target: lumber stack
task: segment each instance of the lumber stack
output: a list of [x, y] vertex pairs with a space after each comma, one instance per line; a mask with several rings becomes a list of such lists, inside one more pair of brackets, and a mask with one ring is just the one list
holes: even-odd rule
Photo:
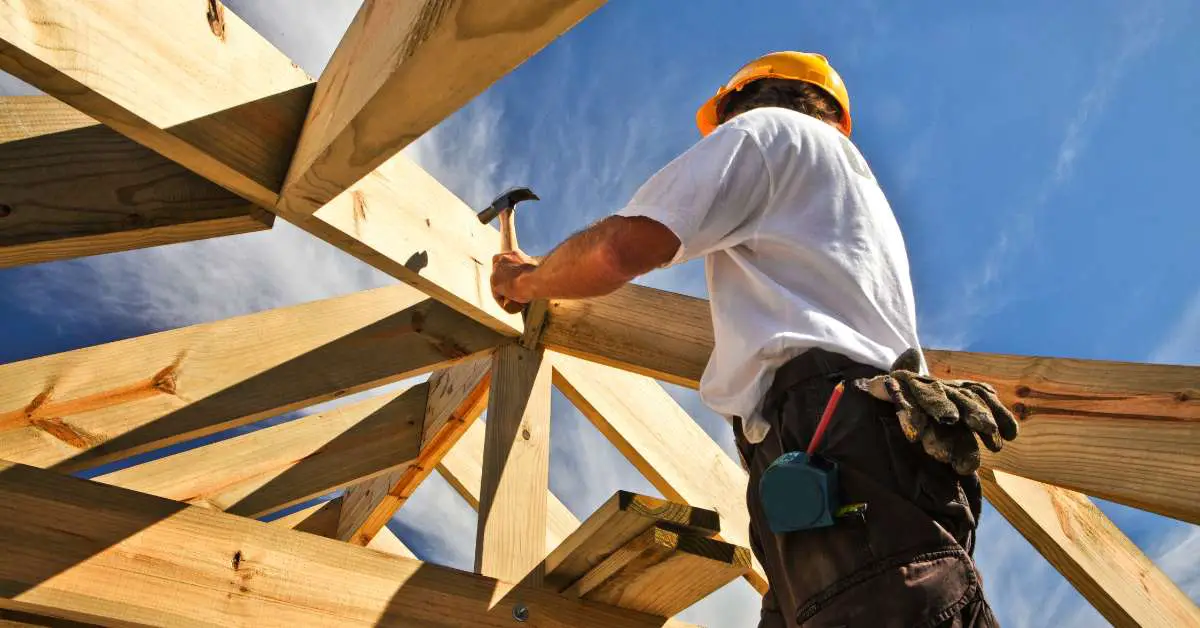
[[713, 511], [619, 490], [557, 547], [545, 560], [545, 586], [565, 595], [668, 617], [677, 614], [716, 590], [747, 573], [751, 568], [750, 550], [712, 538], [720, 533], [719, 515]]

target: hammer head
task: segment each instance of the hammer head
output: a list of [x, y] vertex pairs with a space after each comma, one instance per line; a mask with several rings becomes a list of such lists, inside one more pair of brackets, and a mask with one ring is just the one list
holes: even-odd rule
[[498, 216], [502, 211], [514, 209], [517, 203], [529, 200], [540, 200], [538, 196], [526, 187], [515, 187], [506, 191], [500, 195], [486, 208], [478, 213], [478, 218], [482, 224], [488, 224]]

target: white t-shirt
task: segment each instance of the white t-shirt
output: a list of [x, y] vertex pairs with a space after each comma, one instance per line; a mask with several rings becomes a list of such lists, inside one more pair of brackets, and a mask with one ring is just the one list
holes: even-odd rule
[[891, 208], [858, 148], [834, 128], [807, 115], [781, 108], [757, 108], [733, 118], [659, 171], [643, 185], [618, 216], [645, 216], [670, 228], [683, 244], [671, 265], [704, 255], [716, 344], [699, 386], [703, 401], [720, 414], [743, 417], [745, 436], [751, 442], [760, 443], [770, 429], [758, 409], [779, 365], [815, 346], [886, 370], [904, 349], [918, 346], [914, 298], [904, 242]]

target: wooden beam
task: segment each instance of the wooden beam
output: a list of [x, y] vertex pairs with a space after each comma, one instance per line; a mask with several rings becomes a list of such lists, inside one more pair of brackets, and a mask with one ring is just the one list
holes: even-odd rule
[[1112, 624], [1119, 627], [1167, 627], [1200, 625], [1200, 609], [1127, 538], [1087, 497], [1067, 489], [1051, 486], [1000, 471], [986, 470], [980, 473], [985, 496], [1008, 521]]
[[421, 426], [429, 385], [419, 384], [407, 390], [383, 394], [315, 414], [102, 475], [94, 480], [134, 490], [249, 517], [258, 517], [342, 488], [408, 468], [418, 459]]
[[216, 3], [192, 2], [185, 5], [131, 0], [40, 0], [0, 3], [0, 68], [66, 103], [141, 144], [259, 205], [274, 207], [314, 89], [312, 80], [235, 14]]
[[680, 532], [655, 525], [615, 551], [566, 590], [567, 595], [637, 610], [661, 616], [672, 616], [683, 611], [743, 574], [750, 569], [750, 550], [717, 540]]
[[619, 490], [570, 535], [547, 555], [543, 563], [545, 570], [544, 585], [551, 589], [563, 592], [611, 554], [656, 524], [666, 524], [702, 537], [717, 535], [721, 528], [719, 516], [713, 511]]
[[[497, 231], [479, 223], [460, 200], [400, 154], [378, 164], [378, 169], [316, 211], [293, 212], [275, 205], [316, 84], [228, 9], [220, 10], [221, 20], [210, 20], [200, 2], [182, 10], [159, 2], [148, 8], [132, 0], [43, 0], [35, 5], [0, 4], [0, 68], [63, 100], [123, 134], [216, 183], [274, 211], [314, 235], [505, 334], [517, 336], [521, 329], [521, 317], [503, 312], [491, 297], [488, 283], [491, 256], [500, 249]], [[488, 9], [455, 9], [457, 17], [472, 16], [472, 20], [456, 26], [478, 34], [523, 13], [497, 14]], [[560, 21], [576, 9], [567, 8], [543, 28], [566, 28]], [[434, 91], [452, 101], [470, 95]], [[572, 0], [571, 7], [596, 4], [599, 0]], [[452, 81], [472, 73], [445, 73]], [[397, 121], [393, 107], [385, 121]], [[503, 50], [491, 52], [500, 59], [509, 53]]]
[[607, 296], [588, 300], [555, 301], [550, 304], [549, 323], [543, 337], [546, 347], [559, 352], [696, 389], [713, 347], [712, 321], [708, 301], [680, 294], [630, 284]]
[[462, 313], [506, 335], [517, 336], [522, 329], [521, 316], [504, 312], [492, 297], [489, 283], [492, 256], [500, 251], [499, 232], [477, 220], [476, 213], [436, 180], [404, 155], [397, 155], [307, 218], [282, 213], [283, 217], [374, 267], [411, 285]]
[[[1200, 478], [1200, 367], [1159, 365], [926, 350], [932, 372], [937, 376], [983, 380], [995, 384], [1004, 400], [1021, 418], [1022, 435], [997, 456], [984, 451], [984, 465], [1187, 521], [1200, 524], [1200, 504], [1193, 497]], [[631, 285], [607, 297], [584, 301], [554, 302], [544, 341], [548, 348], [695, 388], [713, 346], [707, 301]]]
[[343, 506], [335, 538], [366, 546], [378, 531], [383, 529], [399, 507], [404, 503], [484, 409], [490, 377], [491, 360], [485, 356], [433, 373], [427, 386], [426, 400], [417, 411], [421, 416], [419, 457], [412, 463], [347, 489], [343, 497]]
[[993, 468], [1200, 525], [1200, 502], [1196, 498], [1196, 486], [1200, 485], [1200, 367], [1176, 366], [956, 352], [929, 351], [926, 356], [933, 374], [944, 377], [985, 380], [996, 386], [1004, 402], [1013, 408], [1020, 421], [1021, 436], [997, 454], [987, 453], [984, 464]]
[[[473, 509], [478, 510], [485, 436], [485, 423], [475, 422], [466, 431], [455, 446], [450, 449], [442, 459], [437, 468], [439, 472], [446, 480], [468, 503]], [[552, 492], [547, 491], [547, 513], [546, 548], [556, 547], [579, 526], [579, 521], [563, 503], [554, 496]]]
[[492, 382], [488, 405], [476, 546], [475, 571], [511, 582], [526, 581], [535, 585], [541, 581], [539, 566], [546, 553], [547, 504], [550, 440], [551, 370], [541, 350], [529, 350], [514, 343], [499, 347], [493, 357]]
[[355, 183], [603, 4], [603, 0], [492, 0], [485, 3], [460, 0], [421, 0], [409, 2], [366, 0], [335, 50], [318, 83], [285, 185], [281, 206], [291, 214], [310, 214]]
[[0, 366], [0, 457], [32, 465], [74, 471], [408, 377], [445, 366], [496, 345], [499, 336], [405, 286], [394, 286], [268, 311]]
[[[334, 539], [337, 533], [337, 525], [340, 518], [343, 497], [340, 496], [331, 500], [319, 503], [271, 521], [272, 525], [294, 529]], [[385, 524], [365, 547], [407, 558], [416, 559], [415, 555]]]
[[0, 608], [106, 624], [171, 625], [469, 626], [511, 627], [514, 607], [524, 605], [530, 626], [613, 626], [647, 627], [664, 625], [665, 619], [582, 600], [571, 600], [537, 587], [517, 586], [506, 595], [496, 592], [507, 584], [490, 578], [399, 557], [255, 521], [21, 465], [0, 463], [0, 552], [7, 558], [0, 563]]
[[269, 229], [275, 216], [261, 209], [150, 150], [93, 121], [53, 98], [42, 96], [0, 97], [0, 116], [4, 116], [0, 134], [8, 140], [0, 146], [0, 268], [107, 253]]
[[[747, 473], [710, 438], [682, 408], [653, 379], [553, 352], [554, 384], [606, 438], [667, 498], [718, 512], [722, 520], [722, 538], [736, 545], [749, 546], [749, 516], [745, 502]], [[746, 575], [752, 586], [763, 593], [768, 587], [764, 570], [756, 562]]]
[[97, 121], [53, 97], [41, 95], [30, 95], [26, 96], [0, 96], [0, 143], [5, 143], [35, 138], [45, 135], [65, 132], [98, 125]]

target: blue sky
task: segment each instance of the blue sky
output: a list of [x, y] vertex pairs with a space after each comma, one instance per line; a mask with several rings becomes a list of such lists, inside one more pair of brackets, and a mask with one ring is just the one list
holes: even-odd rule
[[[1186, 0], [934, 3], [665, 0], [613, 0], [410, 148], [407, 152], [475, 207], [509, 185], [531, 185], [545, 200], [519, 216], [520, 241], [532, 253], [543, 253], [566, 235], [619, 208], [644, 179], [696, 140], [695, 107], [746, 60], [777, 48], [820, 51], [831, 59], [851, 89], [856, 142], [867, 156], [902, 225], [910, 253], [923, 341], [927, 346], [1008, 353], [1200, 364], [1200, 282], [1195, 271], [1200, 230], [1193, 177], [1200, 135], [1200, 6]], [[291, 227], [282, 225], [267, 233], [0, 271], [0, 363], [386, 284], [389, 279]], [[991, 509], [984, 519], [978, 556], [989, 597], [1006, 626], [1101, 626], [1105, 622]], [[552, 489], [582, 518], [618, 488], [655, 492], [559, 395], [554, 406]], [[314, 76], [319, 73], [357, 6], [354, 0], [230, 0], [227, 4]], [[425, 559], [469, 568], [475, 514], [438, 479], [431, 478], [393, 524], [403, 538]], [[1100, 507], [1194, 598], [1200, 598], [1200, 532], [1191, 526], [1114, 505]], [[714, 627], [752, 625], [756, 605], [749, 588], [738, 581], [687, 615]], [[644, 277], [648, 285], [699, 295], [704, 293], [702, 265], [693, 263]], [[688, 391], [668, 389], [729, 452], [730, 430]], [[0, 84], [6, 93], [25, 93], [10, 80]]]

